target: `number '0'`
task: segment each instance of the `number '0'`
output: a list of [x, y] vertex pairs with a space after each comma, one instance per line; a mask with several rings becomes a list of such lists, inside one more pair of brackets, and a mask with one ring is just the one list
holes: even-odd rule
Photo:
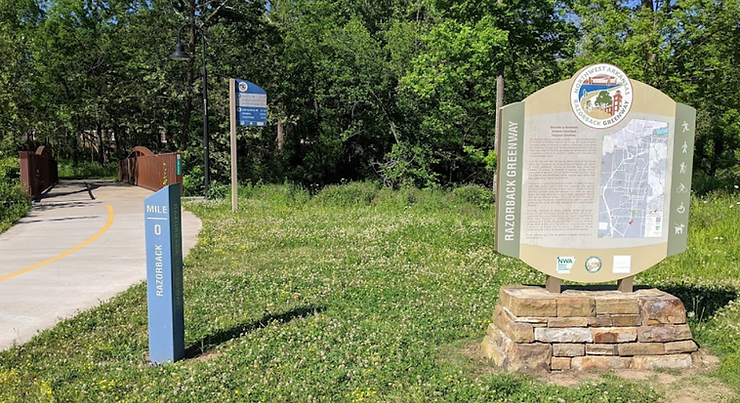
[[154, 234], [158, 236], [161, 235], [162, 231], [162, 228], [160, 224], [155, 224], [154, 227]]

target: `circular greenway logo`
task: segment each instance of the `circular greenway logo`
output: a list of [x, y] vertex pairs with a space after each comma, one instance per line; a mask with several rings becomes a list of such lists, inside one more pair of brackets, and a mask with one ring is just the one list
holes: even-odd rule
[[610, 64], [603, 63], [586, 67], [575, 76], [570, 93], [570, 103], [573, 111], [578, 119], [589, 127], [600, 129], [605, 129], [616, 125], [626, 117], [632, 105], [633, 95], [633, 90], [631, 82], [625, 73], [617, 67]]
[[242, 92], [246, 92], [248, 89], [248, 84], [245, 82], [239, 82], [238, 87], [239, 91]]
[[601, 270], [602, 266], [602, 262], [600, 258], [596, 256], [592, 256], [585, 260], [585, 269], [590, 273], [596, 273]]

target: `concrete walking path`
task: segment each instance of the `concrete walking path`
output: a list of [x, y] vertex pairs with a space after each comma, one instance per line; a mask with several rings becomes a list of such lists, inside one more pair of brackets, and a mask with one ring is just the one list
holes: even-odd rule
[[[138, 283], [146, 279], [143, 200], [154, 192], [145, 189], [111, 181], [62, 181], [33, 206], [28, 215], [0, 236], [0, 351], [26, 342], [37, 333], [80, 311], [93, 307]], [[182, 219], [184, 256], [195, 245], [201, 226], [200, 220], [191, 213], [183, 210]]]

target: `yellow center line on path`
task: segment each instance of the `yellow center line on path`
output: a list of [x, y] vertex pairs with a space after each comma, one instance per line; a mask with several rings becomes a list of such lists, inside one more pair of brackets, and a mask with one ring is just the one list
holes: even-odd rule
[[114, 220], [115, 215], [112, 205], [107, 205], [108, 218], [104, 226], [94, 235], [78, 245], [58, 255], [36, 264], [28, 267], [5, 275], [0, 277], [0, 282], [31, 271], [67, 256], [75, 252], [94, 241], [104, 234], [111, 226]]

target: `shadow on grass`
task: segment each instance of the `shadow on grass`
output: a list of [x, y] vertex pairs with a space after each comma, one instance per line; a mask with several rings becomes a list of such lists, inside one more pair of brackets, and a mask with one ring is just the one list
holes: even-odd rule
[[660, 289], [677, 297], [682, 301], [686, 309], [687, 313], [694, 312], [696, 322], [705, 322], [711, 318], [719, 309], [725, 306], [731, 301], [737, 299], [738, 295], [738, 291], [734, 286], [728, 285], [714, 285], [710, 286], [678, 284], [660, 287]]
[[326, 311], [326, 307], [306, 306], [308, 307], [299, 307], [281, 314], [267, 314], [260, 319], [249, 323], [240, 324], [229, 329], [223, 330], [211, 335], [209, 335], [187, 347], [185, 353], [185, 358], [190, 359], [195, 358], [208, 353], [218, 346], [224, 343], [242, 336], [246, 334], [265, 327], [273, 322], [286, 323], [299, 318], [303, 318]]

